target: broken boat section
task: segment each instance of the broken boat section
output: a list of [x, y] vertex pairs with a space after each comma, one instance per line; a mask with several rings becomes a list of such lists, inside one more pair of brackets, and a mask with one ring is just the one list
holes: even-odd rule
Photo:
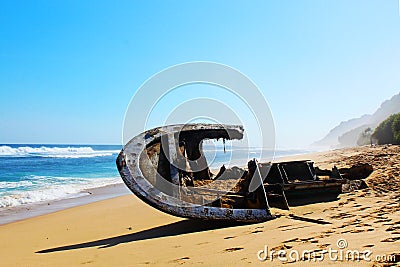
[[[270, 207], [288, 209], [292, 205], [299, 205], [308, 203], [319, 197], [334, 199], [342, 192], [342, 186], [347, 181], [336, 167], [331, 170], [321, 170], [313, 167], [313, 162], [309, 161], [273, 162], [259, 163], [255, 160], [250, 160], [247, 164], [247, 168], [234, 167], [230, 168], [221, 167], [217, 173], [212, 173], [202, 150], [203, 141], [209, 139], [238, 140], [243, 139], [244, 129], [239, 125], [201, 124], [187, 124], [158, 127], [140, 134], [130, 140], [124, 147], [117, 159], [117, 166], [123, 180], [130, 190], [143, 201], [155, 208], [171, 215], [194, 219], [234, 221], [245, 222], [260, 222], [274, 219]], [[259, 186], [253, 191], [249, 191], [249, 186], [253, 179], [259, 182]]]

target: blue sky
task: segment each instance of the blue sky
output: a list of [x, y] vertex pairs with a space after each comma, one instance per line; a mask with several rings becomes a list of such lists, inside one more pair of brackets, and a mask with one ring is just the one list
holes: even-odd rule
[[[0, 11], [0, 143], [121, 143], [122, 125], [125, 111], [132, 96], [144, 81], [157, 72], [172, 65], [190, 61], [212, 61], [229, 65], [241, 71], [253, 80], [263, 92], [269, 103], [275, 120], [277, 147], [303, 147], [322, 137], [341, 121], [375, 111], [380, 103], [400, 91], [400, 25], [399, 4], [397, 0], [387, 1], [292, 1], [54, 1], [3, 1]], [[160, 108], [166, 111], [172, 107], [165, 105]]]

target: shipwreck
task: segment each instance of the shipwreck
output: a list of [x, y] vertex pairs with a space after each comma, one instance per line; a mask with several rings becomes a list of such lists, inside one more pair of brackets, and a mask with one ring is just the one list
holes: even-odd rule
[[[243, 138], [244, 130], [242, 126], [234, 125], [204, 124], [185, 124], [160, 127], [143, 132], [130, 140], [121, 151], [116, 161], [119, 172], [126, 185], [137, 197], [156, 209], [175, 216], [195, 219], [239, 221], [246, 222], [261, 222], [275, 218], [271, 211], [271, 207], [286, 209], [299, 202], [303, 202], [318, 195], [335, 199], [342, 191], [342, 185], [345, 181], [337, 168], [322, 171], [314, 167], [312, 161], [270, 162], [260, 163], [253, 159], [248, 162], [246, 168], [234, 167], [226, 169], [224, 165], [217, 171], [213, 173], [208, 166], [202, 148], [203, 141], [209, 139], [239, 140]], [[250, 191], [250, 183], [257, 184], [254, 189]]]

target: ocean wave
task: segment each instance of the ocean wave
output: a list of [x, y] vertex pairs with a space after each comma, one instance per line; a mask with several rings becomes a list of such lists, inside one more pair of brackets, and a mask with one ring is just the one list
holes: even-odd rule
[[8, 146], [4, 145], [0, 147], [0, 157], [41, 157], [64, 158], [89, 158], [96, 157], [111, 156], [119, 153], [119, 150], [95, 150], [90, 147], [48, 147], [44, 146], [38, 147], [23, 146], [15, 148]]
[[6, 189], [7, 191], [2, 193], [0, 192], [0, 208], [10, 207], [28, 204], [32, 204], [45, 201], [51, 201], [82, 196], [89, 194], [82, 191], [105, 186], [121, 183], [121, 178], [80, 178], [58, 177], [32, 176], [29, 180], [14, 182], [0, 182], [0, 189]]
[[33, 185], [32, 181], [26, 181], [10, 182], [6, 181], [8, 182], [1, 181], [0, 184], [0, 189], [13, 189], [23, 187], [31, 186]]

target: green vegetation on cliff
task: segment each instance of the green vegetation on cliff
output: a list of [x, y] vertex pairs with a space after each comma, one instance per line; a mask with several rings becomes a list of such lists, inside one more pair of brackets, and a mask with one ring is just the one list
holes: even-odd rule
[[398, 113], [388, 117], [388, 118], [377, 126], [373, 134], [372, 133], [372, 138], [375, 139], [378, 144], [400, 144], [400, 113]]

